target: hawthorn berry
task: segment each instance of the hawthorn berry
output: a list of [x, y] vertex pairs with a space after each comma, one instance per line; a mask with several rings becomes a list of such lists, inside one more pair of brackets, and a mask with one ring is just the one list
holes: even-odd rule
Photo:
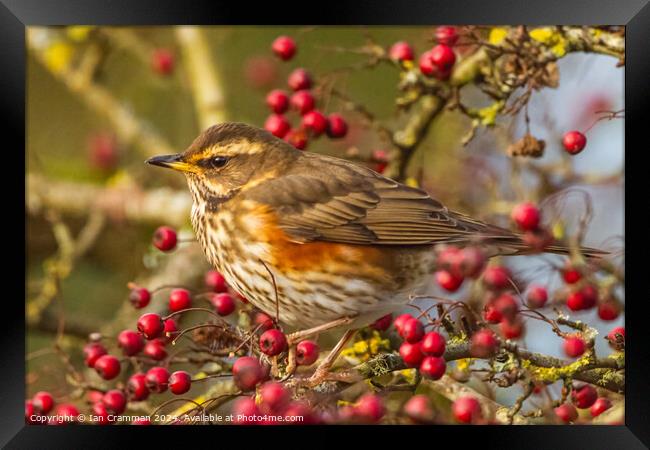
[[448, 73], [451, 69], [456, 61], [456, 57], [451, 47], [447, 45], [443, 44], [438, 44], [431, 49], [430, 57], [433, 64], [438, 67], [440, 73]]
[[306, 131], [303, 129], [295, 129], [289, 131], [285, 137], [284, 140], [296, 148], [300, 150], [304, 150], [307, 146], [308, 142], [308, 137]]
[[161, 393], [166, 391], [168, 387], [168, 381], [170, 376], [169, 371], [165, 368], [160, 366], [156, 366], [151, 368], [147, 371], [145, 375], [145, 379], [146, 385], [150, 392]]
[[625, 342], [625, 327], [616, 327], [608, 333], [606, 338], [609, 342], [610, 346], [616, 350], [620, 350], [624, 348]]
[[176, 231], [172, 228], [167, 226], [162, 226], [157, 228], [153, 236], [152, 242], [155, 247], [164, 252], [171, 251], [176, 247], [177, 243], [177, 235]]
[[444, 337], [435, 331], [432, 331], [425, 334], [421, 342], [421, 352], [427, 355], [439, 357], [443, 355], [445, 351], [446, 343]]
[[457, 41], [459, 37], [456, 27], [452, 26], [441, 26], [436, 29], [435, 36], [437, 41], [441, 44], [449, 46], [453, 46]]
[[96, 423], [102, 425], [110, 423], [115, 421], [114, 415], [109, 412], [107, 408], [103, 403], [104, 402], [99, 401], [99, 402], [94, 403], [92, 407], [92, 411], [93, 415], [97, 417]]
[[289, 131], [291, 127], [290, 123], [285, 119], [285, 117], [279, 114], [271, 114], [266, 120], [264, 124], [264, 128], [275, 136], [281, 138], [283, 138]]
[[563, 278], [566, 284], [574, 284], [578, 282], [582, 277], [582, 272], [570, 264], [568, 261], [562, 272]]
[[165, 348], [165, 344], [159, 339], [156, 339], [145, 342], [143, 354], [156, 361], [160, 361], [167, 357], [167, 352]]
[[244, 356], [237, 359], [233, 365], [232, 369], [233, 379], [237, 386], [244, 391], [248, 391], [254, 389], [257, 384], [263, 380], [264, 376], [264, 371], [260, 363], [256, 358], [248, 356]]
[[297, 111], [301, 115], [303, 115], [310, 111], [312, 111], [315, 107], [316, 102], [312, 94], [309, 90], [301, 90], [296, 92], [291, 96], [290, 103], [291, 107]]
[[438, 284], [444, 289], [449, 292], [453, 292], [457, 291], [462, 284], [464, 280], [462, 276], [455, 275], [448, 271], [444, 270], [440, 270], [435, 273], [435, 277]]
[[576, 358], [580, 356], [584, 353], [586, 349], [586, 345], [583, 339], [577, 336], [569, 336], [564, 339], [563, 345], [563, 349], [566, 355], [573, 358]]
[[524, 329], [524, 325], [522, 321], [517, 319], [511, 320], [505, 318], [500, 322], [499, 327], [502, 335], [507, 339], [518, 339], [522, 336]]
[[578, 408], [583, 409], [590, 408], [594, 404], [598, 397], [598, 393], [594, 387], [588, 384], [584, 385], [573, 389], [571, 393], [572, 399], [572, 403]]
[[614, 300], [609, 299], [600, 303], [597, 310], [599, 318], [604, 321], [610, 321], [614, 320], [619, 317], [621, 310], [620, 304]]
[[227, 284], [224, 276], [216, 270], [211, 270], [205, 273], [204, 282], [206, 286], [215, 292], [219, 293], [227, 291]]
[[107, 410], [114, 414], [121, 414], [126, 408], [127, 400], [125, 395], [121, 390], [113, 389], [105, 393], [102, 399], [102, 403], [103, 403]]
[[114, 134], [104, 132], [91, 135], [88, 141], [89, 161], [90, 165], [95, 168], [104, 171], [109, 171], [114, 169], [118, 162], [118, 144]]
[[596, 400], [590, 408], [590, 413], [592, 417], [597, 417], [612, 406], [611, 401], [605, 397], [601, 397], [596, 399]]
[[522, 231], [530, 231], [535, 230], [539, 227], [540, 221], [540, 211], [532, 202], [525, 202], [515, 206], [511, 213], [511, 218]]
[[421, 342], [411, 343], [407, 342], [403, 342], [400, 347], [399, 350], [400, 355], [405, 364], [409, 367], [418, 367], [424, 357], [421, 351]]
[[484, 284], [488, 289], [499, 290], [504, 289], [510, 285], [510, 281], [511, 275], [510, 271], [506, 267], [500, 266], [490, 266], [484, 270], [482, 279]]
[[191, 307], [192, 302], [192, 298], [190, 292], [185, 289], [174, 289], [170, 292], [169, 301], [169, 308], [170, 312], [177, 312]]
[[572, 404], [565, 403], [553, 409], [556, 415], [562, 422], [566, 423], [570, 423], [575, 421], [578, 417], [578, 413], [576, 409]]
[[401, 329], [400, 336], [404, 339], [409, 343], [415, 343], [420, 341], [424, 335], [424, 328], [421, 322], [417, 318], [412, 318], [404, 323]]
[[370, 422], [378, 422], [384, 415], [386, 411], [383, 401], [379, 395], [368, 393], [361, 396], [354, 407], [354, 412], [356, 416]]
[[390, 326], [392, 322], [393, 317], [392, 314], [388, 314], [384, 316], [376, 320], [376, 321], [369, 325], [372, 328], [379, 331], [383, 331], [387, 330]]
[[296, 422], [295, 424], [306, 425], [311, 425], [320, 423], [320, 418], [310, 409], [308, 405], [303, 402], [299, 401], [295, 401], [290, 403], [286, 408], [284, 412], [285, 421], [293, 422], [295, 419], [295, 417], [302, 417], [302, 420], [300, 422]]
[[315, 136], [319, 136], [324, 133], [327, 129], [328, 125], [328, 120], [320, 111], [316, 110], [311, 110], [302, 116], [301, 126]]
[[273, 42], [271, 47], [274, 54], [284, 61], [287, 61], [293, 58], [296, 53], [297, 49], [295, 42], [291, 37], [285, 36], [278, 36]]
[[174, 71], [175, 63], [175, 59], [174, 54], [169, 50], [164, 48], [160, 48], [153, 51], [151, 59], [151, 64], [153, 71], [161, 75], [170, 75]]
[[483, 317], [485, 321], [491, 324], [495, 324], [499, 323], [503, 320], [503, 316], [501, 312], [492, 304], [487, 304], [484, 309], [483, 313]]
[[275, 89], [268, 93], [265, 100], [267, 105], [273, 113], [277, 114], [281, 114], [286, 112], [289, 106], [289, 98], [288, 94], [284, 91], [279, 89]]
[[470, 341], [470, 353], [472, 357], [479, 358], [488, 358], [493, 356], [497, 351], [499, 346], [499, 342], [493, 331], [486, 328], [484, 328], [473, 334]]
[[513, 320], [517, 313], [519, 308], [516, 300], [511, 294], [507, 293], [503, 293], [493, 301], [493, 306], [500, 312], [504, 319]]
[[440, 357], [430, 356], [425, 356], [421, 362], [419, 369], [420, 372], [424, 377], [436, 380], [440, 379], [445, 373], [446, 369], [446, 363], [444, 359]]
[[63, 424], [68, 423], [76, 421], [76, 420], [79, 415], [79, 411], [75, 405], [69, 404], [60, 404], [56, 410], [55, 415], [59, 417], [56, 423]]
[[146, 307], [149, 303], [151, 299], [151, 295], [150, 291], [145, 288], [139, 287], [134, 287], [130, 292], [129, 296], [129, 300], [135, 308], [140, 309]]
[[582, 289], [571, 292], [567, 297], [566, 302], [568, 308], [574, 311], [589, 309], [595, 306], [597, 302], [598, 294], [595, 288], [590, 285], [586, 285]]
[[464, 276], [474, 279], [478, 277], [483, 271], [487, 262], [487, 258], [484, 251], [477, 247], [467, 247], [462, 249], [461, 254], [462, 258], [461, 267], [461, 271]]
[[528, 290], [527, 297], [526, 296], [528, 306], [533, 309], [542, 308], [546, 303], [548, 299], [548, 293], [545, 287], [538, 285], [531, 285]]
[[26, 423], [34, 423], [34, 420], [32, 416], [37, 415], [38, 413], [34, 407], [33, 402], [32, 400], [26, 400], [25, 403], [25, 419]]
[[148, 417], [138, 417], [131, 422], [131, 425], [151, 425], [151, 419]]
[[146, 374], [142, 373], [134, 373], [129, 379], [126, 387], [129, 400], [136, 401], [142, 401], [147, 399], [150, 393], [147, 387], [146, 378]]
[[171, 392], [176, 395], [180, 395], [185, 393], [189, 391], [191, 387], [191, 375], [185, 371], [181, 370], [172, 373], [168, 380], [168, 385]]
[[287, 84], [293, 91], [297, 91], [311, 88], [312, 82], [311, 76], [309, 72], [303, 68], [298, 68], [292, 71], [287, 80]]
[[313, 341], [309, 340], [305, 340], [298, 343], [296, 347], [296, 361], [298, 365], [308, 366], [314, 363], [318, 359], [319, 355], [319, 346]]
[[144, 346], [144, 342], [140, 334], [134, 331], [130, 330], [124, 330], [118, 335], [117, 342], [118, 340], [118, 345], [126, 356], [132, 356], [138, 353], [142, 350]]
[[482, 414], [479, 402], [474, 397], [464, 396], [456, 399], [452, 405], [452, 412], [456, 420], [463, 423], [472, 423], [481, 418]]
[[93, 367], [102, 378], [106, 380], [110, 380], [113, 379], [119, 375], [121, 369], [119, 360], [114, 356], [106, 354], [107, 355], [100, 356], [95, 362]]
[[174, 319], [172, 318], [171, 318], [164, 321], [164, 326], [163, 335], [164, 337], [159, 339], [164, 339], [167, 341], [171, 341], [178, 330], [177, 325]]
[[414, 318], [411, 314], [405, 313], [397, 317], [393, 323], [394, 326], [397, 332], [401, 335], [403, 326], [408, 320], [414, 319]]
[[262, 408], [270, 412], [277, 412], [282, 410], [286, 406], [287, 406], [291, 399], [291, 394], [281, 383], [272, 381], [263, 384], [260, 389], [259, 396], [260, 394], [261, 404]]
[[582, 133], [576, 130], [568, 132], [564, 134], [562, 141], [563, 145], [565, 149], [569, 154], [574, 155], [579, 153], [585, 148], [587, 141], [586, 136]]
[[253, 424], [253, 417], [258, 416], [260, 412], [258, 407], [254, 399], [250, 397], [244, 397], [238, 399], [233, 403], [232, 414], [234, 418], [234, 422], [238, 424]]
[[345, 120], [340, 114], [334, 113], [328, 116], [327, 120], [328, 124], [327, 131], [327, 135], [331, 138], [342, 138], [347, 134], [348, 128], [347, 122]]
[[269, 356], [275, 356], [281, 353], [286, 350], [287, 346], [287, 342], [286, 337], [283, 332], [277, 329], [271, 329], [264, 332], [260, 337], [259, 343], [261, 351], [265, 354]]
[[231, 295], [227, 293], [222, 293], [218, 294], [214, 294], [211, 298], [211, 302], [217, 313], [221, 316], [227, 316], [234, 312], [235, 308], [235, 302]]
[[448, 77], [450, 73], [441, 73], [441, 72], [438, 66], [434, 64], [432, 56], [432, 52], [429, 50], [421, 54], [419, 60], [419, 68], [422, 74], [426, 76], [434, 76], [440, 79], [444, 79]]
[[255, 326], [258, 327], [260, 331], [265, 331], [273, 327], [274, 323], [272, 318], [266, 314], [262, 312], [257, 312], [254, 317], [253, 321]]
[[93, 368], [98, 358], [102, 356], [107, 354], [106, 348], [100, 343], [93, 342], [85, 345], [83, 349], [83, 352], [85, 356], [85, 363], [88, 368]]
[[403, 408], [405, 414], [414, 421], [421, 422], [428, 422], [434, 419], [434, 412], [432, 408], [430, 399], [426, 395], [418, 394], [411, 397], [405, 404]]
[[403, 41], [398, 41], [391, 46], [389, 52], [389, 56], [392, 60], [401, 62], [414, 60], [414, 53], [413, 49], [407, 42]]
[[164, 323], [160, 315], [153, 313], [146, 313], [139, 318], [137, 322], [137, 329], [147, 340], [151, 340], [161, 336], [164, 330]]
[[54, 405], [54, 400], [52, 396], [49, 392], [43, 391], [39, 391], [33, 396], [32, 400], [32, 404], [35, 410], [40, 414], [46, 415], [51, 411]]

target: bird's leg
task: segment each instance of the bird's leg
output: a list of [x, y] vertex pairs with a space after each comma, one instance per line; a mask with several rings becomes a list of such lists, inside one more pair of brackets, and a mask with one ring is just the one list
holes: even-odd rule
[[285, 374], [280, 381], [284, 381], [291, 377], [295, 372], [297, 367], [296, 358], [296, 349], [294, 346], [290, 346], [288, 351], [287, 364], [285, 368]]
[[314, 373], [306, 382], [307, 387], [313, 387], [321, 383], [329, 375], [329, 371], [346, 344], [351, 340], [358, 330], [356, 329], [351, 329], [346, 331], [342, 337], [326, 358], [319, 364]]
[[287, 338], [288, 345], [290, 346], [308, 337], [312, 336], [339, 326], [350, 324], [354, 319], [350, 317], [344, 317], [339, 319], [308, 329], [295, 332], [288, 335]]

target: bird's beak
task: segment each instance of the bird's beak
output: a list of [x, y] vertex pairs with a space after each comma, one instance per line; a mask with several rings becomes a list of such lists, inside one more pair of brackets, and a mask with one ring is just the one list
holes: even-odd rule
[[157, 156], [147, 159], [145, 162], [149, 164], [172, 169], [184, 172], [193, 172], [194, 170], [193, 166], [183, 161], [181, 154], [174, 154], [172, 155], [165, 155]]

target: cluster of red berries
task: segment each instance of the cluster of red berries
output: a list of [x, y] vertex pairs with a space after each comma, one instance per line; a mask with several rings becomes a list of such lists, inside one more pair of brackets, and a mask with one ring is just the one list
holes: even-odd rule
[[576, 408], [581, 409], [589, 409], [590, 413], [592, 417], [597, 417], [612, 406], [611, 401], [605, 397], [599, 397], [596, 388], [588, 384], [574, 386], [571, 392], [571, 403], [564, 403], [555, 408], [554, 411], [559, 420], [565, 423], [570, 423], [575, 422], [578, 418], [578, 412]]
[[[25, 421], [29, 424], [43, 424], [58, 425], [75, 422], [79, 414], [78, 408], [71, 404], [61, 404], [54, 410], [55, 401], [51, 393], [44, 391], [38, 391], [32, 398], [25, 401]], [[54, 411], [53, 415], [47, 418], [49, 413]]]
[[436, 332], [432, 331], [425, 333], [423, 325], [421, 321], [409, 314], [402, 314], [395, 319], [394, 326], [398, 333], [404, 340], [399, 349], [400, 356], [408, 367], [417, 367], [421, 375], [427, 378], [435, 380], [439, 379], [445, 374], [446, 368], [446, 362], [443, 356], [445, 351], [446, 342], [443, 336]]
[[[428, 77], [433, 77], [440, 80], [448, 80], [456, 60], [456, 56], [452, 47], [456, 44], [459, 36], [456, 28], [451, 26], [443, 26], [436, 29], [436, 37], [437, 45], [421, 54], [419, 60], [419, 68], [421, 73]], [[389, 57], [396, 62], [403, 64], [413, 62], [415, 55], [413, 48], [407, 42], [399, 41], [392, 45], [389, 51]]]
[[448, 292], [454, 292], [458, 290], [466, 278], [475, 279], [479, 277], [483, 271], [487, 262], [487, 258], [483, 251], [477, 247], [468, 247], [461, 249], [454, 246], [442, 246], [437, 249], [437, 258], [438, 270], [435, 274], [435, 278], [437, 282], [442, 288]]
[[[292, 71], [287, 80], [287, 84], [292, 93], [279, 89], [273, 90], [266, 95], [266, 103], [272, 113], [265, 121], [264, 128], [276, 136], [283, 139], [299, 149], [305, 149], [310, 138], [317, 138], [324, 134], [331, 138], [342, 138], [347, 134], [348, 125], [344, 118], [338, 113], [332, 113], [327, 116], [317, 108], [317, 99], [312, 91], [313, 83], [313, 77], [305, 68], [297, 68]], [[280, 36], [273, 42], [272, 47], [273, 52], [284, 61], [290, 60], [296, 52], [297, 48], [295, 43], [290, 37]], [[291, 110], [300, 117], [300, 124], [293, 128], [287, 116]]]

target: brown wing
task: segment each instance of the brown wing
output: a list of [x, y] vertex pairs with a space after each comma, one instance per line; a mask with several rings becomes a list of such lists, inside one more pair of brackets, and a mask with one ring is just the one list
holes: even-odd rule
[[[402, 245], [413, 245], [465, 241], [479, 233], [495, 234], [499, 229], [449, 210], [422, 190], [406, 186], [382, 176], [371, 170], [340, 159], [305, 152], [281, 177], [266, 181], [245, 192], [245, 197], [267, 204], [278, 213], [281, 227], [295, 242], [307, 242], [316, 240], [356, 244]], [[505, 236], [499, 232], [500, 238]]]

